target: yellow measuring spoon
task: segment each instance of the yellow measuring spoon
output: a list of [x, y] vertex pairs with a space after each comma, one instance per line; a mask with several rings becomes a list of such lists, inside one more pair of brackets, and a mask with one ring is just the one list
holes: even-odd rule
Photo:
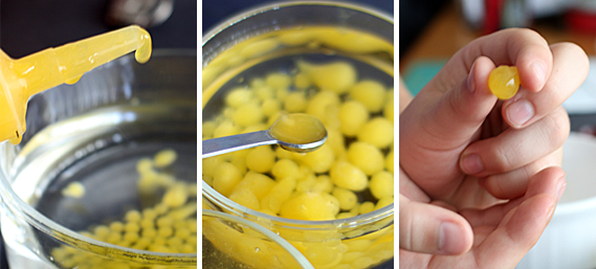
[[35, 94], [65, 83], [70, 84], [76, 83], [83, 74], [103, 64], [136, 50], [135, 57], [140, 64], [148, 61], [151, 55], [152, 47], [151, 38], [148, 32], [141, 27], [133, 25], [54, 48], [49, 48], [19, 59], [13, 59], [0, 50], [0, 142], [7, 140], [13, 144], [19, 144], [26, 129], [25, 120], [28, 99]]

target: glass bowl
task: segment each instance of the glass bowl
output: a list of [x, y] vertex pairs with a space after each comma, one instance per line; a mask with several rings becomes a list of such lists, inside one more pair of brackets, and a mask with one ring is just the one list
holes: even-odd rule
[[[225, 114], [225, 95], [236, 88], [247, 88], [253, 78], [262, 77], [271, 72], [279, 72], [287, 74], [297, 74], [296, 62], [302, 60], [318, 63], [338, 60], [348, 62], [353, 65], [362, 79], [375, 79], [389, 88], [393, 88], [393, 19], [381, 12], [367, 8], [338, 2], [290, 2], [269, 5], [245, 12], [221, 24], [203, 37], [203, 84], [202, 119], [204, 123], [212, 121], [219, 115]], [[203, 197], [203, 208], [228, 213], [257, 223], [279, 235], [299, 250], [315, 268], [370, 268], [391, 267], [394, 254], [394, 207], [393, 203], [364, 214], [342, 219], [318, 221], [295, 220], [271, 215], [240, 205], [215, 190], [209, 183], [210, 179], [207, 171], [212, 169], [213, 163], [204, 158], [202, 191]], [[256, 264], [266, 262], [262, 260], [247, 262]], [[203, 139], [211, 137], [205, 135], [206, 125], [203, 129]]]
[[[226, 268], [241, 267], [242, 264], [248, 265], [254, 268], [286, 268], [302, 268], [306, 269], [313, 268], [306, 258], [294, 247], [278, 235], [263, 227], [255, 223], [239, 217], [217, 211], [207, 210], [202, 210], [202, 226], [203, 236], [213, 240], [204, 240], [202, 250], [202, 262], [204, 268]], [[250, 264], [251, 261], [259, 262], [264, 260], [272, 260], [276, 264], [262, 264], [256, 263]], [[233, 257], [226, 256], [229, 252]], [[247, 256], [255, 256], [248, 259]]]
[[[148, 63], [140, 65], [129, 55], [106, 64], [84, 75], [78, 83], [56, 87], [31, 98], [28, 105], [27, 123], [28, 129], [19, 145], [0, 143], [0, 168], [1, 228], [6, 247], [9, 265], [13, 268], [166, 268], [196, 268], [196, 193], [192, 191], [196, 184], [196, 52], [183, 50], [156, 51]], [[177, 155], [176, 161], [168, 167], [155, 168], [159, 165], [150, 158], [164, 149], [173, 149]], [[185, 205], [164, 202], [168, 192], [173, 185], [187, 187]], [[147, 184], [138, 171], [150, 171], [164, 181], [160, 186]], [[162, 239], [147, 242], [150, 230], [168, 226], [172, 235], [163, 233]], [[183, 219], [184, 226], [159, 221], [162, 217]], [[143, 161], [150, 163], [151, 169], [140, 169]], [[163, 166], [173, 161], [171, 153], [168, 161], [161, 160]], [[177, 209], [186, 209], [183, 214]], [[169, 240], [175, 236], [181, 238]]]

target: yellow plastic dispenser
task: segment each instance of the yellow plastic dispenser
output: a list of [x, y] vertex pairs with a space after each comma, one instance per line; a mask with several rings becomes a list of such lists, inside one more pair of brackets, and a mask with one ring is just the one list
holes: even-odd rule
[[151, 56], [152, 46], [151, 38], [148, 32], [139, 26], [130, 26], [55, 48], [49, 48], [16, 60], [11, 58], [0, 50], [0, 142], [7, 140], [13, 144], [19, 144], [26, 129], [25, 120], [27, 102], [31, 96], [64, 83], [73, 84], [77, 82], [84, 73], [110, 61], [136, 50], [135, 57], [139, 63], [146, 63]]

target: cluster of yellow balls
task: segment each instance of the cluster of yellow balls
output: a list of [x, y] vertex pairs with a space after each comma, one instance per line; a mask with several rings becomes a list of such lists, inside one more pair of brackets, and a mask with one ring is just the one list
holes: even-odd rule
[[[263, 213], [286, 218], [312, 221], [348, 218], [367, 213], [393, 203], [394, 189], [393, 160], [394, 156], [393, 91], [376, 81], [367, 79], [358, 80], [356, 68], [348, 62], [339, 61], [321, 64], [298, 62], [298, 72], [294, 74], [272, 73], [263, 78], [256, 78], [250, 81], [248, 86], [232, 89], [225, 99], [225, 108], [215, 119], [202, 123], [203, 139], [208, 139], [263, 130], [267, 129], [282, 113], [306, 113], [314, 116], [323, 122], [328, 132], [328, 140], [321, 148], [309, 153], [293, 153], [276, 146], [264, 146], [203, 159], [203, 180], [217, 191], [238, 204]], [[316, 240], [314, 235], [304, 241], [287, 237], [292, 231], [277, 231], [307, 257], [316, 268], [366, 268], [393, 257], [393, 226], [386, 223], [375, 232], [352, 239], [343, 239], [334, 231]], [[254, 259], [244, 258], [245, 262], [257, 266], [270, 264], [267, 259]], [[251, 240], [237, 238], [232, 241], [242, 245], [251, 245]], [[373, 199], [363, 199], [366, 193], [370, 192]]]
[[[177, 155], [174, 150], [166, 149], [157, 153], [153, 159], [145, 158], [138, 161], [137, 167], [140, 177], [138, 184], [138, 188], [141, 195], [154, 195], [158, 191], [164, 192], [160, 203], [140, 210], [128, 210], [121, 221], [114, 221], [110, 223], [92, 226], [88, 231], [80, 231], [81, 235], [118, 246], [139, 250], [166, 253], [197, 253], [197, 247], [197, 187], [196, 183], [188, 183], [162, 171], [176, 161]], [[163, 268], [159, 266], [151, 266], [146, 264], [130, 262], [115, 259], [111, 260], [66, 246], [62, 246], [52, 249], [51, 258], [64, 268], [76, 268], [80, 269], [91, 268]]]
[[[305, 62], [298, 62], [299, 72], [294, 76], [274, 72], [263, 79], [254, 79], [249, 86], [233, 89], [225, 99], [226, 106], [221, 116], [212, 121], [203, 122], [203, 139], [213, 138], [267, 129], [282, 113], [305, 113], [315, 116], [323, 122], [328, 132], [328, 141], [319, 149], [310, 153], [292, 153], [277, 147], [266, 146], [210, 158], [203, 160], [203, 179], [216, 190], [239, 204], [264, 213], [288, 218], [306, 220], [326, 220], [351, 217], [383, 207], [393, 202], [393, 91], [385, 88], [381, 83], [371, 80], [357, 81], [356, 69], [348, 62], [335, 62], [317, 65]], [[368, 188], [377, 201], [359, 201], [357, 194]], [[315, 87], [321, 91], [312, 91], [311, 86]]]

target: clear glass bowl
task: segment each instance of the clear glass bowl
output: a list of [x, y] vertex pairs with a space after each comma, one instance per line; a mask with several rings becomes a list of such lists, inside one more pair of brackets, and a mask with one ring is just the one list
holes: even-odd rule
[[[208, 121], [221, 114], [224, 106], [224, 98], [230, 90], [246, 84], [251, 78], [258, 77], [273, 71], [291, 74], [296, 72], [295, 62], [299, 60], [324, 61], [339, 59], [352, 63], [356, 68], [360, 77], [373, 78], [387, 85], [393, 85], [393, 19], [381, 12], [358, 6], [336, 2], [289, 2], [269, 5], [245, 12], [225, 22], [208, 33], [203, 38], [203, 121]], [[377, 210], [350, 218], [327, 221], [305, 221], [283, 218], [262, 213], [240, 205], [214, 190], [209, 184], [202, 181], [203, 208], [229, 213], [260, 224], [287, 240], [309, 260], [315, 268], [374, 268], [394, 258], [394, 205], [390, 204]], [[356, 37], [347, 35], [337, 39], [332, 34], [328, 36], [318, 31], [329, 31], [329, 29], [344, 29], [360, 31], [372, 35]], [[261, 268], [268, 268], [263, 260], [248, 260], [246, 264], [261, 264]]]
[[[272, 260], [276, 263], [266, 268], [313, 268], [306, 258], [294, 247], [278, 235], [263, 227], [255, 223], [239, 217], [217, 211], [207, 210], [202, 210], [202, 229], [204, 237], [214, 238], [214, 240], [204, 240], [202, 250], [203, 254], [202, 258], [203, 268], [210, 268], [215, 269], [220, 268], [224, 269], [236, 267], [240, 267], [248, 262], [253, 261]], [[259, 264], [248, 264], [255, 268], [259, 268]], [[227, 254], [233, 254], [232, 260]]]
[[[34, 96], [28, 103], [27, 129], [22, 142], [16, 146], [6, 143], [0, 144], [0, 172], [1, 226], [10, 268], [197, 268], [197, 253], [166, 253], [134, 249], [122, 244], [110, 244], [93, 238], [91, 233], [80, 233], [96, 225], [124, 219], [124, 214], [129, 210], [140, 210], [160, 203], [164, 190], [160, 189], [153, 192], [143, 192], [138, 188], [139, 175], [135, 166], [141, 158], [150, 158], [163, 148], [175, 149], [179, 157], [167, 172], [189, 186], [196, 186], [196, 121], [196, 54], [195, 50], [163, 51], [156, 50], [148, 63], [139, 66], [132, 56], [121, 57], [86, 74], [75, 85], [63, 85]], [[80, 199], [61, 191], [74, 182], [80, 183], [84, 189], [84, 195]], [[194, 242], [196, 250], [196, 229], [194, 239], [186, 236], [181, 242]]]

